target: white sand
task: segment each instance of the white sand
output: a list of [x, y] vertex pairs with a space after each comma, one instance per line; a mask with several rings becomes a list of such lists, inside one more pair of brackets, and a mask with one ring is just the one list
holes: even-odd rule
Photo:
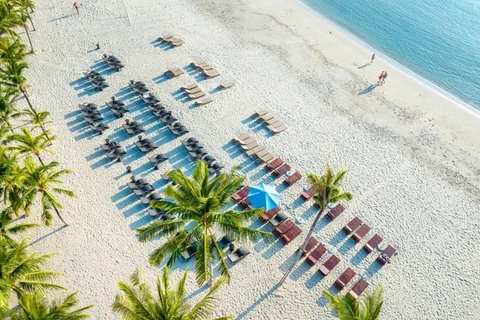
[[[66, 200], [64, 214], [72, 226], [61, 230], [41, 228], [32, 233], [33, 249], [60, 254], [51, 262], [51, 268], [66, 273], [60, 282], [79, 293], [81, 303], [96, 305], [91, 312], [94, 319], [117, 319], [109, 308], [117, 291], [116, 281], [127, 279], [136, 266], [144, 269], [145, 277], [152, 283], [156, 270], [148, 266], [148, 255], [159, 243], [141, 244], [135, 238], [134, 229], [149, 222], [149, 218], [139, 199], [124, 188], [128, 179], [124, 165], [132, 165], [137, 175], [143, 176], [160, 188], [160, 174], [176, 166], [190, 171], [194, 164], [168, 131], [125, 87], [129, 79], [143, 80], [190, 130], [192, 135], [200, 139], [214, 156], [229, 167], [241, 163], [253, 184], [265, 182], [281, 185], [281, 179], [275, 181], [228, 144], [234, 134], [251, 131], [263, 145], [305, 175], [309, 172], [321, 173], [327, 160], [336, 168], [349, 168], [345, 187], [356, 195], [342, 216], [329, 225], [322, 219], [315, 236], [343, 261], [325, 280], [305, 264], [299, 266], [281, 290], [271, 291], [287, 266], [313, 218], [316, 209], [297, 200], [305, 180], [282, 192], [282, 208], [301, 222], [304, 234], [286, 247], [278, 243], [268, 246], [261, 243], [249, 245], [253, 253], [231, 269], [233, 277], [231, 285], [223, 288], [217, 315], [232, 314], [241, 319], [334, 319], [321, 294], [350, 265], [373, 285], [384, 282], [386, 289], [383, 319], [478, 319], [480, 299], [479, 252], [480, 201], [479, 118], [383, 62], [379, 55], [372, 65], [358, 69], [370, 60], [371, 52], [366, 51], [296, 3], [284, 0], [270, 1], [127, 0], [81, 1], [81, 16], [75, 16], [70, 2], [39, 0], [34, 18], [38, 31], [31, 33], [37, 54], [29, 59], [31, 66], [28, 73], [33, 101], [38, 108], [51, 111], [55, 124], [52, 129], [58, 137], [54, 158], [75, 171], [65, 183], [79, 195], [79, 200]], [[104, 136], [93, 136], [79, 114], [78, 102], [102, 103], [121, 92], [128, 99], [131, 118], [141, 121], [148, 129], [146, 135], [157, 142], [170, 159], [159, 171], [153, 171], [146, 157], [141, 155], [111, 113], [103, 106], [102, 111], [111, 127]], [[192, 82], [194, 76], [186, 75], [160, 83], [152, 81], [170, 67], [184, 67], [195, 59], [204, 59], [218, 68], [222, 77], [200, 82], [202, 89], [213, 90], [220, 80], [235, 81], [234, 88], [213, 94], [214, 102], [202, 108], [191, 108], [191, 104], [178, 101], [171, 95], [183, 84]], [[356, 214], [372, 227], [366, 239], [378, 232], [399, 251], [391, 263], [380, 269], [373, 263], [377, 253], [364, 257], [360, 249], [364, 242], [353, 247], [338, 231]], [[111, 86], [103, 92], [87, 95], [70, 83], [82, 78], [82, 72], [95, 65], [103, 52], [116, 55], [127, 66], [122, 72], [105, 75]], [[265, 109], [273, 112], [289, 126], [288, 130], [274, 137], [248, 119], [255, 109]], [[129, 150], [123, 164], [109, 163], [98, 147], [107, 136], [121, 142]], [[187, 42], [183, 47], [165, 51], [151, 43], [158, 35], [174, 32]], [[363, 95], [358, 95], [376, 80], [382, 69], [389, 72], [387, 83]], [[198, 298], [200, 293], [191, 276], [189, 280], [190, 291]], [[175, 272], [194, 266], [192, 262], [179, 265]], [[101, 45], [101, 51], [91, 51], [97, 42]]]

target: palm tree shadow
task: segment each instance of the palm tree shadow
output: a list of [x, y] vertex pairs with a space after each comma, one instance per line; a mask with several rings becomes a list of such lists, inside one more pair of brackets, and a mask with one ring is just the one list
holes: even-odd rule
[[278, 284], [275, 285], [275, 286], [270, 289], [258, 299], [249, 307], [246, 310], [239, 314], [236, 320], [239, 320], [244, 318], [253, 310], [259, 305], [272, 294], [279, 288]]
[[66, 227], [65, 225], [62, 226], [40, 237], [34, 241], [30, 242], [28, 246], [31, 246], [48, 237], [60, 231]]

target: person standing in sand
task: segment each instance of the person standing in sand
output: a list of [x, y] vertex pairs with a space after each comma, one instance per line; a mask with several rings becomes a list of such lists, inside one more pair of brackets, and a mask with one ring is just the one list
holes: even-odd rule
[[78, 2], [74, 2], [73, 6], [76, 10], [78, 16], [79, 14], [79, 6]]
[[375, 58], [375, 52], [372, 56], [371, 61], [371, 63], [373, 63]]
[[389, 74], [385, 71], [382, 78], [382, 84], [386, 83], [385, 82], [385, 78], [386, 79], [388, 75]]
[[382, 71], [381, 75], [378, 77], [378, 81], [377, 84], [382, 82], [385, 72], [386, 71]]

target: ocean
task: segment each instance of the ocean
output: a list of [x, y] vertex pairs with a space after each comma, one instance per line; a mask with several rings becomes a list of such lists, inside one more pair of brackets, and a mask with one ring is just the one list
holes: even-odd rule
[[382, 57], [382, 53], [448, 93], [449, 93], [480, 111], [480, 0], [319, 0], [300, 0], [306, 5], [340, 26], [376, 50], [378, 59]]

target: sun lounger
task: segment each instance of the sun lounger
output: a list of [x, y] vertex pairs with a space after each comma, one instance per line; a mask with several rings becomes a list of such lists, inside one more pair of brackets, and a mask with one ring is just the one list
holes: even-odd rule
[[[388, 247], [384, 249], [381, 253], [377, 258], [376, 261], [382, 265], [383, 265], [389, 261], [395, 253], [397, 251], [390, 245], [388, 245]], [[385, 254], [388, 259], [383, 258]]]
[[211, 78], [213, 78], [219, 76], [220, 74], [216, 69], [212, 69], [210, 70], [204, 70], [203, 73], [206, 77]]
[[278, 118], [274, 117], [267, 119], [263, 119], [262, 123], [263, 122], [266, 123], [268, 125], [272, 125], [276, 123], [281, 123], [281, 122]]
[[198, 68], [202, 71], [205, 71], [214, 70], [214, 67], [208, 64], [206, 64], [201, 66]]
[[232, 139], [233, 142], [236, 143], [242, 143], [245, 139], [249, 138], [253, 138], [250, 134], [246, 133], [244, 133], [238, 136], [234, 136]]
[[362, 220], [360, 218], [356, 217], [354, 217], [348, 224], [344, 226], [343, 230], [348, 234], [349, 234], [356, 230], [362, 224]]
[[273, 171], [273, 174], [277, 177], [278, 177], [284, 174], [290, 170], [291, 170], [291, 166], [286, 163], [285, 163]]
[[85, 110], [85, 109], [89, 110], [93, 109], [97, 110], [98, 109], [98, 105], [93, 103], [81, 103], [83, 104], [79, 104], [78, 106], [81, 110]]
[[200, 90], [200, 91], [194, 94], [188, 94], [188, 97], [191, 99], [197, 99], [205, 96], [206, 94], [206, 93]]
[[223, 82], [219, 84], [218, 88], [221, 90], [227, 89], [233, 86], [235, 84], [232, 82]]
[[295, 225], [294, 226], [294, 227], [285, 233], [280, 237], [280, 241], [285, 245], [289, 244], [291, 242], [302, 233], [302, 229], [299, 226]]
[[349, 295], [356, 299], [363, 293], [368, 286], [369, 284], [364, 279], [360, 279], [352, 288], [348, 293], [348, 295]]
[[256, 137], [250, 136], [242, 140], [238, 140], [237, 142], [241, 145], [247, 145], [252, 143], [257, 142], [255, 138]]
[[271, 153], [267, 153], [267, 154], [260, 156], [257, 155], [257, 159], [256, 157], [255, 162], [264, 163], [266, 163], [274, 159], [274, 157]]
[[279, 225], [272, 231], [275, 236], [280, 237], [281, 237], [281, 235], [285, 233], [292, 228], [295, 224], [292, 220], [288, 219]]
[[283, 160], [281, 158], [277, 158], [269, 162], [266, 166], [267, 169], [271, 171], [276, 169], [280, 166], [284, 164]]
[[100, 133], [98, 134], [103, 134], [103, 133], [107, 128], [108, 130], [108, 125], [107, 125], [103, 123], [100, 123], [96, 125], [92, 124], [89, 125], [91, 129], [95, 132]]
[[186, 260], [188, 260], [192, 257], [195, 256], [198, 245], [198, 242], [195, 242], [191, 244], [185, 251], [181, 252], [182, 257]]
[[208, 155], [203, 158], [201, 159], [204, 160], [207, 164], [209, 166], [210, 166], [216, 161], [217, 161], [213, 156], [209, 155]]
[[273, 133], [278, 133], [282, 132], [288, 128], [285, 124], [281, 123], [282, 124], [276, 124], [268, 125], [267, 128]]
[[323, 245], [319, 244], [306, 258], [305, 260], [309, 265], [313, 265], [317, 263], [325, 253], [327, 251], [326, 249]]
[[197, 100], [196, 101], [195, 103], [198, 105], [205, 105], [213, 101], [213, 98], [210, 96], [206, 96]]
[[192, 89], [186, 89], [183, 91], [190, 95], [191, 94], [195, 94], [203, 91], [202, 90], [201, 88], [197, 86], [198, 87], [196, 87]]
[[348, 267], [342, 274], [335, 282], [334, 285], [340, 290], [341, 290], [355, 277], [356, 273], [352, 268]]
[[154, 208], [148, 208], [147, 211], [150, 216], [154, 218], [160, 216], [162, 213], [163, 215], [163, 210], [158, 209]]
[[280, 209], [280, 207], [275, 207], [277, 208], [274, 208], [264, 212], [263, 214], [259, 216], [259, 220], [263, 222], [264, 223], [268, 222], [269, 220], [273, 218], [279, 213]]
[[247, 199], [249, 198], [246, 198], [242, 199], [242, 200], [238, 202], [238, 205], [243, 209], [251, 209], [251, 204], [250, 200]]
[[302, 252], [302, 256], [304, 256], [308, 254], [311, 251], [318, 246], [319, 242], [319, 241], [312, 236], [311, 236], [308, 241], [306, 246]]
[[245, 186], [238, 191], [232, 195], [232, 198], [237, 202], [241, 201], [243, 199], [249, 194], [250, 188], [249, 186]]
[[230, 248], [232, 251], [231, 253], [227, 254], [227, 256], [230, 261], [230, 262], [235, 263], [244, 258], [251, 253], [250, 252], [246, 247], [235, 248], [237, 247], [233, 244], [229, 244]]
[[261, 117], [269, 113], [268, 112], [267, 110], [259, 110], [261, 111], [256, 111], [252, 116], [252, 118], [256, 119], [257, 118]]
[[298, 181], [302, 178], [302, 176], [299, 172], [295, 172], [295, 173], [288, 177], [284, 180], [284, 184], [287, 184], [285, 185], [290, 186]]
[[191, 90], [198, 87], [199, 86], [195, 83], [190, 83], [192, 84], [188, 84], [181, 87], [179, 88], [183, 91], [188, 90]]
[[355, 231], [351, 237], [355, 242], [358, 242], [365, 237], [365, 235], [369, 232], [371, 228], [368, 225], [364, 224], [363, 224]]
[[251, 142], [247, 144], [240, 144], [240, 148], [244, 150], [247, 150], [252, 149], [258, 146], [259, 146], [257, 142], [258, 141], [255, 141]]
[[189, 145], [190, 144], [199, 142], [199, 140], [198, 139], [194, 137], [190, 137], [190, 138], [184, 140], [181, 142], [185, 145]]
[[310, 188], [306, 191], [305, 191], [300, 195], [304, 200], [308, 200], [312, 197], [315, 192], [314, 188], [312, 187]]
[[182, 39], [178, 39], [175, 41], [171, 41], [170, 44], [175, 47], [177, 47], [183, 45], [185, 43]]
[[318, 272], [322, 274], [324, 276], [328, 275], [335, 267], [340, 261], [340, 259], [334, 255], [332, 255], [318, 270]]
[[334, 208], [329, 211], [326, 215], [327, 218], [332, 221], [338, 217], [345, 209], [346, 208], [342, 206], [344, 205], [338, 204], [334, 207]]
[[133, 190], [132, 190], [137, 196], [141, 196], [145, 194], [146, 193], [153, 192], [154, 190], [154, 188], [149, 184], [145, 185], [142, 185]]
[[263, 146], [257, 146], [251, 149], [246, 151], [246, 155], [250, 157], [258, 155], [264, 155], [268, 153], [268, 149], [267, 151]]
[[367, 243], [363, 248], [367, 253], [371, 253], [383, 240], [383, 239], [379, 234], [375, 234]]
[[163, 42], [167, 40], [172, 38], [173, 36], [172, 34], [168, 34], [168, 35], [161, 36], [157, 39], [162, 42]]
[[181, 75], [184, 74], [184, 71], [178, 68], [173, 68], [168, 70], [164, 73], [168, 76], [171, 77], [176, 77]]
[[265, 113], [261, 115], [259, 115], [259, 120], [262, 122], [264, 122], [275, 117], [272, 113], [268, 112], [266, 113]]
[[232, 240], [226, 236], [224, 236], [217, 240], [218, 246], [222, 249], [224, 249], [228, 247], [233, 241], [234, 240]]
[[281, 212], [269, 220], [269, 224], [273, 226], [273, 227], [277, 227], [278, 226], [283, 222], [288, 219], [288, 216], [282, 212]]
[[161, 194], [157, 192], [153, 192], [147, 195], [144, 195], [140, 197], [141, 202], [146, 205], [149, 205], [151, 201], [158, 200], [162, 200], [163, 198], [162, 194]]
[[215, 174], [222, 170], [224, 167], [225, 166], [219, 163], [214, 163], [208, 170], [211, 174]]
[[203, 65], [207, 65], [208, 63], [206, 61], [200, 60], [199, 61], [195, 61], [190, 64], [192, 66], [196, 68], [199, 68]]

